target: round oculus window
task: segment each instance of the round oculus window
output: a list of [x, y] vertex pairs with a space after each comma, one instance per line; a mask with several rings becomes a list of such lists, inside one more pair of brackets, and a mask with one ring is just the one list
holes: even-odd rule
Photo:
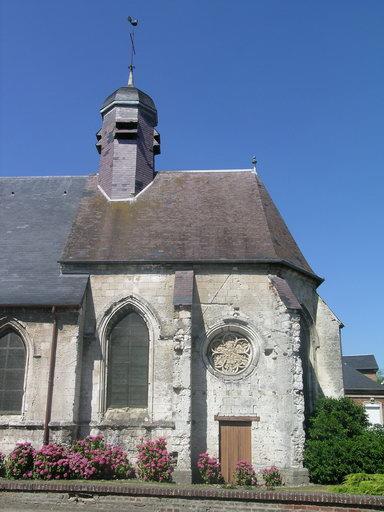
[[248, 368], [252, 360], [252, 345], [250, 341], [241, 334], [227, 331], [216, 336], [212, 339], [208, 346], [207, 357], [212, 368], [216, 371], [224, 375], [236, 375], [242, 372]]

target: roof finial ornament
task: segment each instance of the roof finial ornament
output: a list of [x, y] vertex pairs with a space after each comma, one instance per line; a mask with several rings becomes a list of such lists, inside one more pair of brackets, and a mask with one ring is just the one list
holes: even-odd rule
[[256, 167], [257, 161], [255, 156], [254, 155], [252, 159], [253, 171], [256, 175], [256, 176], [258, 175]]
[[130, 16], [129, 15], [127, 19], [128, 21], [132, 27], [132, 31], [130, 32], [131, 48], [131, 56], [130, 60], [129, 71], [128, 86], [134, 87], [133, 71], [134, 67], [135, 67], [133, 63], [134, 61], [134, 56], [136, 55], [135, 46], [135, 28], [138, 24], [138, 19], [135, 19]]

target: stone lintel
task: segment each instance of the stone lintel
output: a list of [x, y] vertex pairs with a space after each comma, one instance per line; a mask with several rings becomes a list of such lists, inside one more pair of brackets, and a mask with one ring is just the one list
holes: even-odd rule
[[215, 421], [239, 422], [251, 422], [256, 421], [256, 422], [260, 421], [260, 417], [255, 415], [249, 416], [225, 416], [215, 415], [214, 418]]

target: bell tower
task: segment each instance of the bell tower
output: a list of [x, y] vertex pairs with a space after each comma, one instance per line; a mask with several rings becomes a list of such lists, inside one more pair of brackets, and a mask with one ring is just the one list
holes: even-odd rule
[[145, 93], [134, 86], [133, 75], [133, 68], [131, 64], [128, 85], [118, 89], [105, 100], [101, 108], [102, 126], [97, 135], [97, 146], [100, 157], [98, 185], [110, 200], [128, 200], [132, 198], [153, 180], [155, 174], [154, 157], [160, 153], [160, 134], [156, 131], [157, 121], [157, 111], [153, 100]]

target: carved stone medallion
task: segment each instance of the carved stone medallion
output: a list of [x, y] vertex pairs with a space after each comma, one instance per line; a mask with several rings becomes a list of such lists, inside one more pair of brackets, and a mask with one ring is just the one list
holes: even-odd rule
[[208, 351], [207, 355], [210, 363], [214, 370], [226, 375], [237, 375], [248, 367], [252, 358], [252, 345], [250, 341], [241, 334], [234, 332], [226, 332], [218, 335], [212, 340], [208, 347]]

